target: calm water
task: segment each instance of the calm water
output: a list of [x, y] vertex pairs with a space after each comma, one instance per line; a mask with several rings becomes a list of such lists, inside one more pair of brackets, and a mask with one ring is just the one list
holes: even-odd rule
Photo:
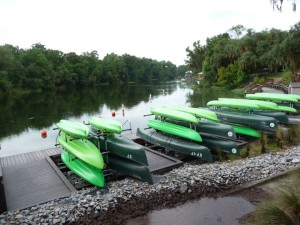
[[240, 224], [238, 219], [247, 214], [255, 210], [255, 206], [248, 201], [242, 198], [238, 197], [226, 197], [222, 198], [201, 198], [200, 200], [196, 201], [189, 202], [175, 208], [165, 209], [159, 210], [155, 210], [144, 216], [129, 220], [126, 225], [181, 225], [185, 224], [192, 225], [223, 225], [225, 224], [236, 225]]
[[[54, 147], [56, 138], [58, 131], [53, 129], [56, 123], [61, 119], [67, 119], [77, 121], [87, 121], [90, 117], [100, 115], [105, 118], [112, 118], [111, 112], [115, 110], [116, 114], [115, 119], [119, 121], [123, 124], [129, 119], [134, 133], [138, 127], [145, 128], [148, 120], [154, 117], [144, 117], [144, 115], [150, 113], [150, 108], [156, 106], [162, 106], [166, 104], [170, 104], [183, 105], [195, 107], [205, 106], [207, 101], [215, 99], [219, 97], [239, 97], [231, 92], [224, 92], [224, 90], [202, 89], [201, 88], [193, 90], [183, 83], [175, 82], [164, 83], [148, 85], [128, 85], [117, 87], [100, 87], [92, 89], [78, 90], [72, 90], [62, 93], [53, 92], [29, 95], [17, 98], [12, 98], [0, 103], [0, 142], [1, 144], [0, 157], [49, 148]], [[48, 133], [47, 138], [42, 139], [40, 133], [44, 128]], [[124, 125], [124, 129], [129, 128], [129, 122]], [[122, 110], [122, 103], [124, 106], [124, 114]]]

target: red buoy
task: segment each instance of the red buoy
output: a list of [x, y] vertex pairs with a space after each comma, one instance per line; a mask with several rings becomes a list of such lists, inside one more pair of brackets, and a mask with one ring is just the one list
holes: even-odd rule
[[112, 117], [116, 117], [114, 116], [116, 115], [114, 111], [112, 113]]
[[42, 138], [46, 138], [47, 136], [47, 131], [46, 130], [42, 130], [41, 132], [41, 136]]

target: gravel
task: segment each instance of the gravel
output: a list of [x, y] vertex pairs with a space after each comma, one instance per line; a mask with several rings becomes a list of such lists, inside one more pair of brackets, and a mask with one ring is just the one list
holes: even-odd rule
[[148, 210], [175, 204], [189, 200], [236, 188], [243, 184], [260, 180], [288, 170], [296, 167], [300, 165], [300, 146], [296, 146], [281, 152], [270, 153], [255, 157], [231, 161], [202, 164], [186, 163], [181, 167], [164, 174], [160, 180], [153, 185], [131, 178], [126, 178], [122, 180], [108, 182], [107, 185], [109, 192], [105, 192], [95, 187], [86, 189], [71, 193], [69, 196], [52, 201], [26, 209], [6, 212], [0, 215], [0, 224], [98, 224], [101, 220], [101, 224], [121, 224], [128, 219], [137, 216], [145, 214]]

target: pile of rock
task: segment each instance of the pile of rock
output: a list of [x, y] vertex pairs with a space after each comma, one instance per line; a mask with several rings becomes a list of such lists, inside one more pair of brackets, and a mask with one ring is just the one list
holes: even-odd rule
[[0, 215], [0, 224], [63, 224], [67, 223], [94, 224], [98, 223], [105, 224], [122, 223], [126, 219], [143, 214], [148, 210], [173, 204], [227, 190], [242, 184], [260, 180], [285, 171], [300, 165], [300, 146], [294, 147], [283, 152], [271, 153], [255, 157], [221, 163], [219, 162], [208, 164], [196, 165], [188, 163], [163, 175], [159, 181], [153, 185], [129, 178], [118, 181], [109, 182], [107, 185], [109, 192], [104, 194], [100, 189], [90, 188], [72, 193], [70, 196], [20, 211], [8, 212]]

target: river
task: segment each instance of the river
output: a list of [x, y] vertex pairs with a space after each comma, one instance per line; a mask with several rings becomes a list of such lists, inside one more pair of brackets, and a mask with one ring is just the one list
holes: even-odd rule
[[[126, 129], [131, 126], [134, 133], [138, 127], [143, 128], [147, 127], [147, 122], [151, 117], [144, 117], [144, 115], [150, 113], [150, 108], [162, 106], [168, 104], [197, 107], [205, 106], [207, 101], [215, 99], [219, 97], [241, 97], [229, 91], [225, 91], [222, 89], [214, 89], [210, 88], [206, 89], [200, 88], [193, 89], [184, 83], [178, 82], [166, 82], [164, 83], [156, 83], [145, 85], [126, 85], [115, 87], [102, 86], [95, 88], [87, 88], [80, 90], [70, 90], [62, 92], [47, 92], [31, 94], [20, 97], [12, 97], [1, 103], [0, 114], [0, 145], [1, 143], [0, 157], [18, 154], [50, 148], [55, 146], [58, 131], [53, 129], [56, 123], [61, 119], [66, 119], [76, 121], [87, 122], [90, 117], [95, 116], [101, 116], [105, 118], [112, 118], [112, 112], [115, 112], [115, 119], [124, 124], [123, 128]], [[41, 138], [41, 130], [47, 130], [47, 138]]]

